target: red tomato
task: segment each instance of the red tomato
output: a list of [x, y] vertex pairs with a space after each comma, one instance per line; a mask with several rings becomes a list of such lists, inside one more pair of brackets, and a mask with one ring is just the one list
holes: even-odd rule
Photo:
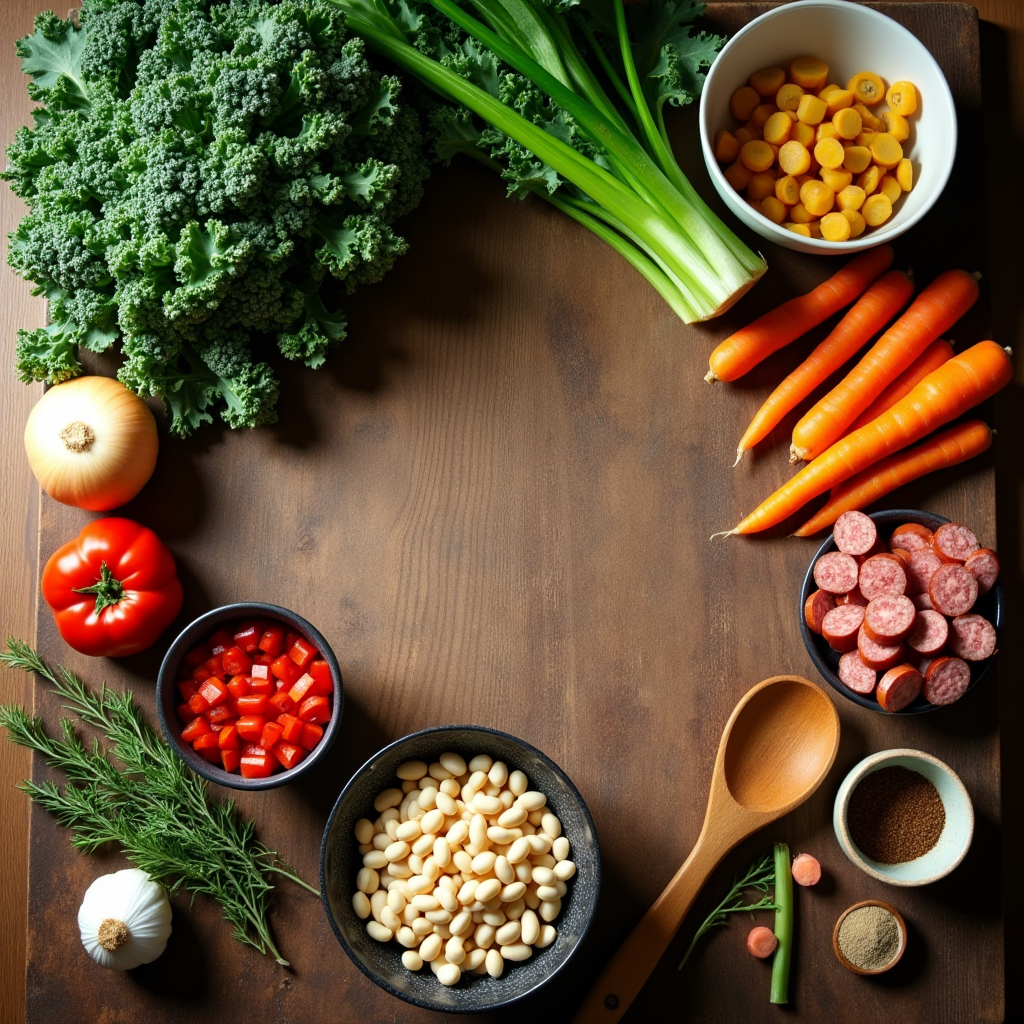
[[128, 519], [112, 517], [90, 521], [76, 538], [57, 550], [46, 563], [41, 580], [42, 595], [53, 612], [60, 635], [76, 650], [90, 656], [122, 657], [149, 648], [177, 616], [184, 598], [173, 557], [154, 532]]

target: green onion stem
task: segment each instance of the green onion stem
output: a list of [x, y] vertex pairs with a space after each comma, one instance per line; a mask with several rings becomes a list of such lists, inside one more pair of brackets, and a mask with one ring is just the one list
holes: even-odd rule
[[774, 932], [778, 943], [773, 959], [770, 994], [770, 1003], [775, 1004], [786, 1004], [788, 1000], [789, 975], [792, 955], [794, 913], [793, 886], [789, 846], [784, 843], [776, 843], [774, 848], [775, 876], [774, 901], [776, 905]]

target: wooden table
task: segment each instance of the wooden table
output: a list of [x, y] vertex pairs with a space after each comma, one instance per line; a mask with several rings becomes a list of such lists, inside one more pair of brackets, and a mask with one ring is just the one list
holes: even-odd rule
[[[538, 204], [506, 204], [495, 181], [471, 166], [438, 173], [406, 229], [414, 248], [378, 288], [365, 290], [351, 305], [352, 339], [324, 371], [285, 373], [281, 426], [249, 435], [209, 429], [187, 444], [167, 443], [155, 479], [126, 512], [159, 529], [176, 551], [188, 594], [184, 616], [244, 596], [272, 599], [304, 613], [329, 635], [347, 678], [344, 731], [328, 762], [309, 783], [242, 801], [265, 837], [306, 877], [314, 878], [320, 830], [338, 789], [363, 759], [393, 737], [429, 724], [473, 720], [520, 734], [556, 758], [580, 786], [595, 815], [604, 854], [604, 896], [592, 934], [560, 985], [522, 1009], [544, 1020], [565, 1018], [600, 963], [659, 890], [695, 839], [718, 735], [733, 703], [758, 678], [784, 670], [817, 678], [798, 641], [792, 599], [813, 546], [779, 539], [708, 546], [702, 538], [736, 519], [786, 475], [779, 446], [730, 475], [728, 451], [769, 384], [793, 365], [807, 345], [773, 358], [739, 387], [712, 391], [692, 383], [715, 339], [824, 272], [809, 258], [771, 250], [772, 271], [738, 314], [685, 334], [653, 293], [606, 248]], [[1000, 918], [1014, 921], [1021, 905], [1011, 861], [1002, 895], [997, 878], [1001, 838], [1020, 825], [1021, 757], [1002, 757], [1002, 832], [996, 772], [998, 724], [1011, 740], [1022, 708], [1016, 671], [1023, 644], [1012, 628], [1005, 632], [999, 679], [953, 712], [896, 722], [841, 704], [845, 737], [834, 773], [808, 805], [731, 855], [693, 911], [699, 920], [732, 874], [775, 837], [815, 850], [831, 870], [824, 890], [803, 894], [793, 1009], [803, 1019], [900, 1016], [918, 1021], [1002, 1020]], [[87, 882], [121, 858], [90, 859], [72, 852], [53, 821], [33, 811], [31, 919], [25, 894], [29, 808], [10, 784], [31, 771], [27, 755], [0, 743], [0, 832], [8, 854], [0, 901], [0, 1020], [25, 1020], [25, 935], [30, 935], [29, 1020], [141, 1020], [236, 1016], [239, 993], [266, 1019], [439, 1020], [388, 998], [357, 973], [332, 939], [315, 900], [284, 888], [273, 924], [296, 965], [290, 976], [233, 943], [213, 906], [177, 904], [173, 942], [164, 959], [130, 976], [99, 976], [77, 947], [76, 909]], [[841, 774], [868, 751], [898, 745], [920, 746], [953, 763], [974, 795], [980, 823], [968, 865], [945, 883], [907, 896], [876, 886], [845, 863], [831, 834], [829, 807]], [[1024, 157], [1024, 8], [1010, 0], [980, 4], [984, 104], [969, 117], [985, 138], [946, 248], [919, 244], [911, 254], [924, 280], [959, 256], [986, 264], [987, 302], [964, 327], [964, 341], [985, 332], [1019, 349], [1020, 208], [1010, 188]], [[19, 433], [37, 390], [19, 385], [2, 373], [0, 522], [5, 632], [33, 636], [37, 560], [79, 529], [84, 515], [44, 500], [40, 537], [37, 494], [24, 462]], [[992, 462], [911, 488], [906, 500], [972, 521], [987, 538], [998, 532], [1011, 615], [1021, 610], [1019, 449], [1024, 423], [1016, 384], [997, 403], [997, 506], [992, 505]], [[737, 933], [715, 935], [681, 977], [671, 967], [687, 936], [685, 927], [631, 1013], [630, 1021], [676, 1019], [681, 1006], [708, 1020], [771, 1019], [764, 966], [736, 953]], [[844, 905], [872, 895], [892, 898], [910, 917], [913, 947], [899, 973], [873, 987], [842, 973], [827, 948], [832, 922]], [[29, 109], [10, 43], [28, 31], [37, 0], [16, 0], [0, 9], [5, 140]], [[71, 656], [42, 615], [37, 643], [97, 683], [100, 672], [133, 688], [148, 708], [159, 649], [117, 665]], [[0, 275], [8, 366], [15, 328], [42, 322], [43, 307], [6, 267]], [[254, 503], [240, 509], [241, 482], [269, 475], [294, 496], [268, 523]], [[250, 554], [231, 575], [220, 570], [211, 544], [237, 536]], [[987, 255], [972, 224], [983, 178], [990, 193]], [[1011, 966], [1006, 986], [1007, 1020], [1021, 1011], [1020, 985]], [[5, 699], [33, 700], [26, 681], [5, 672]], [[21, 212], [6, 190], [0, 190], [5, 230]], [[261, 590], [284, 557], [293, 571]], [[1020, 950], [1012, 927], [1006, 941], [1008, 965]], [[430, 247], [448, 231], [444, 261]], [[45, 695], [38, 707], [51, 721], [56, 708]]]

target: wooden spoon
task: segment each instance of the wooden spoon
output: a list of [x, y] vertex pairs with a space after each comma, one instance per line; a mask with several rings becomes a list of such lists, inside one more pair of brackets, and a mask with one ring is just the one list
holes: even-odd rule
[[726, 853], [749, 835], [800, 805], [816, 790], [833, 764], [839, 745], [840, 725], [836, 709], [824, 691], [800, 676], [777, 676], [762, 681], [747, 692], [734, 709], [724, 729], [714, 767], [708, 804], [702, 830], [689, 856], [599, 977], [574, 1019], [574, 1024], [614, 1024], [626, 1012], [669, 944], [704, 883]]

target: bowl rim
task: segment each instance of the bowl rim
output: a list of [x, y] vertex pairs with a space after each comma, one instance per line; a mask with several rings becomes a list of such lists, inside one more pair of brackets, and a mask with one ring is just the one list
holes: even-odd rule
[[[865, 235], [842, 242], [798, 236], [801, 250], [826, 255], [851, 255], [864, 249], [891, 242], [919, 223], [930, 211], [944, 191], [952, 172], [956, 156], [959, 134], [955, 100], [944, 73], [935, 58], [924, 44], [908, 29], [894, 19], [872, 8], [844, 0], [795, 0], [768, 11], [749, 22], [732, 35], [709, 68], [701, 92], [698, 118], [701, 147], [706, 167], [716, 190], [725, 201], [725, 194], [731, 194], [742, 201], [726, 180], [714, 156], [712, 144], [713, 135], [707, 122], [707, 100], [709, 89], [721, 60], [740, 40], [770, 20], [786, 14], [798, 7], [804, 10], [818, 8], [860, 12], [851, 16], [867, 18], [890, 30], [893, 25], [905, 36], [909, 45], [917, 45], [925, 61], [932, 65], [942, 87], [941, 95], [952, 114], [950, 145], [945, 150], [944, 162], [939, 167], [930, 196], [920, 209], [905, 221], [872, 231], [865, 243]], [[793, 234], [751, 208], [757, 227], [751, 228], [767, 240], [788, 248], [794, 248]], [[731, 215], [739, 216], [730, 208]]]
[[[157, 676], [155, 699], [158, 721], [165, 740], [188, 767], [207, 780], [228, 788], [248, 791], [273, 789], [289, 783], [323, 758], [337, 736], [344, 707], [344, 691], [342, 675], [336, 656], [321, 632], [302, 616], [284, 607], [262, 602], [236, 602], [216, 607], [195, 618], [179, 632], [163, 657]], [[262, 779], [247, 779], [218, 767], [202, 758], [180, 742], [180, 724], [174, 719], [177, 729], [172, 728], [172, 722], [164, 709], [164, 696], [175, 683], [178, 665], [189, 648], [208, 631], [227, 620], [253, 615], [275, 618], [293, 627], [315, 643], [319, 652], [328, 663], [334, 686], [332, 715], [321, 740], [313, 751], [296, 766]]]
[[[833, 807], [833, 828], [838, 842], [844, 853], [851, 862], [871, 877], [890, 885], [901, 887], [914, 887], [930, 884], [950, 874], [964, 860], [973, 840], [975, 818], [973, 804], [968, 791], [959, 776], [949, 765], [927, 752], [913, 748], [891, 748], [868, 755], [851, 768], [841, 782]], [[852, 794], [863, 778], [899, 758], [921, 761], [932, 765], [949, 778], [961, 795], [967, 810], [967, 828], [964, 843], [952, 860], [937, 873], [918, 879], [897, 879], [872, 867], [864, 858], [856, 846], [847, 826], [847, 811]]]
[[[575, 955], [584, 942], [593, 920], [600, 894], [601, 868], [600, 846], [594, 821], [586, 802], [566, 772], [551, 758], [532, 744], [512, 734], [487, 726], [469, 723], [427, 727], [393, 740], [370, 757], [353, 773], [338, 795], [325, 826], [321, 843], [319, 874], [321, 899], [330, 927], [347, 955], [366, 977], [390, 994], [424, 1009], [459, 1014], [490, 1012], [513, 1004], [535, 993], [550, 982]], [[500, 737], [513, 742], [539, 758], [560, 777], [578, 803], [592, 835], [595, 864], [594, 894], [576, 943], [554, 969], [530, 988], [521, 993], [481, 1007], [440, 1007], [413, 994], [396, 989], [380, 974], [367, 967], [355, 954], [345, 939], [331, 910], [327, 894], [326, 864], [329, 838], [343, 802], [357, 780], [379, 759], [409, 741], [423, 736], [444, 734], [462, 730], [469, 730]]]
[[[906, 949], [908, 938], [908, 933], [904, 918], [896, 908], [884, 901], [876, 899], [867, 899], [858, 902], [848, 907], [839, 915], [833, 930], [833, 947], [836, 957], [844, 968], [856, 974], [864, 976], [872, 976], [884, 973], [892, 969], [902, 958]], [[860, 968], [853, 964], [842, 954], [838, 941], [839, 931], [843, 922], [850, 913], [867, 906], [879, 906], [891, 913], [896, 919], [901, 938], [900, 947], [895, 958], [882, 967], [872, 970]]]
[[[807, 625], [804, 613], [804, 604], [811, 591], [817, 588], [813, 580], [813, 567], [820, 557], [836, 548], [833, 531], [827, 535], [811, 558], [799, 590], [798, 623], [805, 648], [817, 671], [834, 690], [852, 702], [868, 710], [890, 716], [929, 713], [952, 705], [932, 705], [919, 695], [910, 705], [895, 712], [888, 712], [879, 705], [874, 695], [862, 695], [851, 690], [843, 683], [825, 660], [818, 646], [818, 642]], [[877, 525], [895, 521], [909, 522], [925, 519], [940, 525], [953, 521], [940, 514], [920, 509], [886, 509], [867, 514]], [[990, 591], [994, 601], [993, 625], [998, 634], [1002, 631], [1005, 608], [1002, 584], [997, 581]], [[972, 679], [961, 699], [977, 686], [988, 672], [998, 656], [998, 650], [985, 661], [975, 663], [979, 666], [976, 676], [972, 669]]]

